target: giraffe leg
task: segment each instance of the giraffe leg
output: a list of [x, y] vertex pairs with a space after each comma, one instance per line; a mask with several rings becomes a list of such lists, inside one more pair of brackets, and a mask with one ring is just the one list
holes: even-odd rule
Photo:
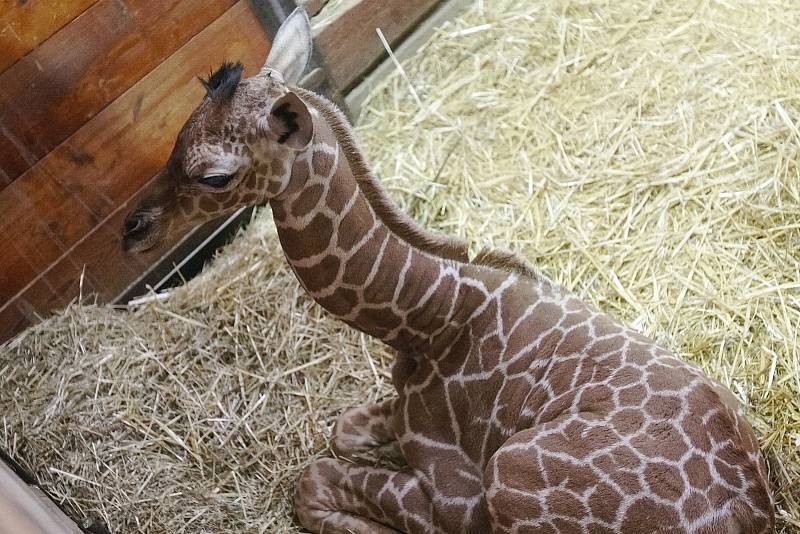
[[358, 465], [339, 460], [324, 458], [313, 462], [301, 476], [295, 501], [295, 511], [302, 525], [313, 533], [381, 534], [430, 531], [431, 502], [419, 480], [410, 473]]
[[384, 447], [391, 449], [392, 444], [396, 444], [396, 439], [392, 425], [394, 409], [397, 399], [393, 398], [379, 403], [355, 407], [346, 411], [338, 417], [334, 430], [331, 448], [337, 456], [351, 457], [357, 454]]

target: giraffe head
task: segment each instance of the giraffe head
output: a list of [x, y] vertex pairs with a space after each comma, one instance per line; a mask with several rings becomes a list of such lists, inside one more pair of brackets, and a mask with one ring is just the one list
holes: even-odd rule
[[122, 233], [122, 247], [128, 251], [141, 252], [157, 246], [169, 236], [233, 211], [240, 207], [263, 202], [280, 195], [288, 185], [294, 159], [311, 143], [314, 125], [309, 109], [290, 88], [297, 83], [311, 56], [311, 33], [308, 18], [304, 10], [298, 8], [285, 21], [276, 35], [264, 66], [256, 76], [241, 81], [242, 64], [225, 63], [205, 81], [206, 95], [182, 128], [167, 163], [143, 193], [141, 202], [126, 217]]

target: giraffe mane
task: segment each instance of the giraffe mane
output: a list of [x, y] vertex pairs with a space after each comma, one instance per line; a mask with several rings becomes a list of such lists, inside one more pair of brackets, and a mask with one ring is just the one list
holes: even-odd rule
[[230, 100], [240, 82], [242, 72], [244, 67], [241, 62], [224, 62], [217, 70], [210, 74], [207, 79], [199, 77], [200, 81], [206, 90], [207, 96], [216, 102], [224, 102]]
[[541, 280], [541, 274], [526, 260], [516, 253], [510, 251], [484, 248], [473, 258], [469, 259], [469, 243], [465, 240], [425, 229], [407, 214], [398, 208], [388, 195], [377, 177], [364, 158], [348, 119], [334, 103], [310, 91], [300, 88], [293, 88], [300, 97], [319, 111], [328, 124], [339, 143], [361, 191], [380, 220], [397, 236], [419, 250], [441, 258], [502, 270]]

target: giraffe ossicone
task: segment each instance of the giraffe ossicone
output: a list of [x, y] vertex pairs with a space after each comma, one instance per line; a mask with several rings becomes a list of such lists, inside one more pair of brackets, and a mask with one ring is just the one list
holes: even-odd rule
[[295, 86], [311, 53], [309, 21], [302, 10], [293, 13], [277, 34], [263, 70], [254, 77], [240, 81], [240, 66], [226, 64], [206, 82], [208, 93], [181, 131], [167, 164], [125, 223], [122, 246], [134, 252], [154, 247], [172, 233], [250, 204], [269, 201], [287, 260], [305, 290], [335, 317], [397, 349], [391, 376], [398, 396], [381, 403], [348, 410], [336, 422], [331, 448], [340, 456], [353, 456], [384, 446], [399, 450], [406, 467], [395, 471], [333, 458], [317, 460], [301, 475], [294, 506], [301, 524], [312, 532], [503, 533], [641, 532], [764, 533], [774, 530], [774, 515], [766, 468], [753, 432], [731, 394], [700, 371], [569, 293], [513, 254], [484, 251], [470, 261], [466, 243], [426, 231], [395, 207], [368, 166], [346, 119], [330, 101]]

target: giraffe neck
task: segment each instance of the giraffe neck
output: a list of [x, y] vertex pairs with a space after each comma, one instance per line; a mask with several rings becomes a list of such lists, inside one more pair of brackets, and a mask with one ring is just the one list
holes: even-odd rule
[[[486, 275], [489, 285], [496, 287], [502, 280], [513, 276], [506, 272], [469, 265], [461, 260], [461, 253], [444, 241], [440, 242], [443, 257], [410, 243], [397, 221], [389, 221], [370, 193], [358, 179], [339, 139], [323, 119], [315, 118], [315, 138], [309, 148], [298, 155], [293, 164], [290, 181], [284, 192], [271, 202], [280, 241], [288, 261], [303, 287], [325, 309], [350, 325], [399, 349], [423, 351], [451, 331], [448, 326], [465, 320], [481, 304], [482, 298], [471, 298], [468, 303], [459, 289], [462, 270], [466, 268]], [[443, 239], [430, 233], [429, 240]], [[388, 202], [384, 194], [378, 201]], [[485, 295], [485, 290], [471, 296]]]

